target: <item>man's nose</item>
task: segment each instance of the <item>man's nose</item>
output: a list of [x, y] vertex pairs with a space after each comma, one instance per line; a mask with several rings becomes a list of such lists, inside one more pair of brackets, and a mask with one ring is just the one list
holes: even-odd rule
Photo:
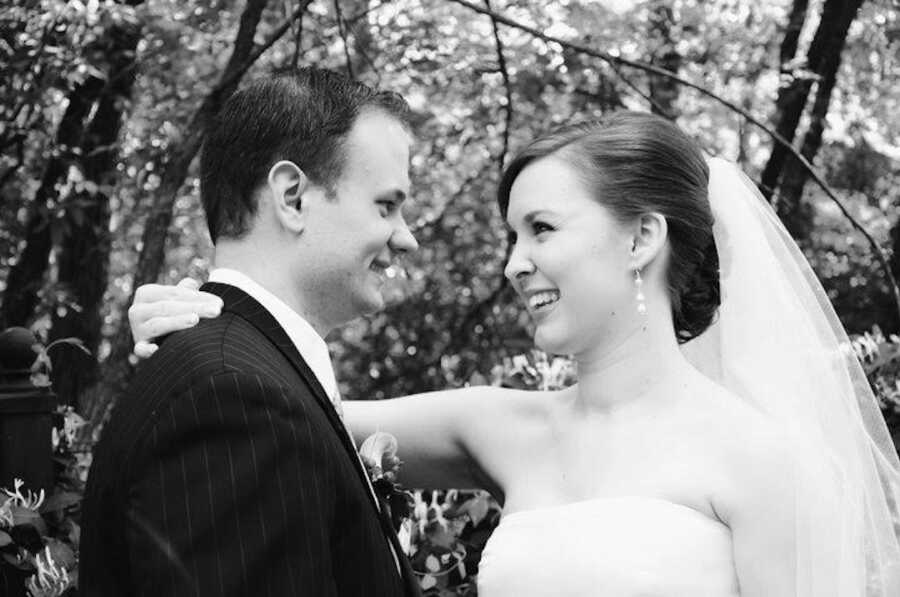
[[390, 248], [395, 252], [400, 253], [407, 253], [415, 251], [419, 248], [418, 243], [404, 220], [395, 229], [390, 239], [389, 244]]

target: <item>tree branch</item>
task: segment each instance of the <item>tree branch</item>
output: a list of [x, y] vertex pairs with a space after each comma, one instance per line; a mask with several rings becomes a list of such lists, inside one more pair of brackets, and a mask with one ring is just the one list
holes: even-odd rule
[[[615, 95], [611, 97], [606, 96], [607, 90], [601, 88], [596, 91], [589, 90], [581, 87], [576, 87], [571, 90], [572, 94], [585, 97], [592, 101], [598, 101], [605, 109], [612, 106], [616, 109], [626, 108], [617, 90], [613, 89]], [[609, 84], [612, 82], [603, 74], [600, 83], [601, 87], [605, 83]]]
[[650, 104], [653, 109], [659, 114], [668, 119], [674, 121], [675, 117], [666, 109], [650, 94], [642, 90], [637, 84], [630, 80], [615, 63], [607, 63], [611, 68], [617, 77], [636, 93]]
[[808, 0], [794, 0], [792, 6], [782, 43], [780, 47], [779, 60], [780, 69], [784, 75], [791, 70], [786, 66], [794, 60], [797, 51], [799, 39], [806, 17], [808, 5]]
[[391, 0], [385, 0], [387, 1], [369, 4], [364, 10], [362, 10], [345, 19], [345, 23], [353, 27], [360, 19], [367, 17], [366, 16], [370, 13], [380, 8], [389, 2]]
[[292, 21], [291, 29], [294, 35], [294, 51], [291, 62], [291, 69], [294, 70], [298, 69], [300, 54], [301, 54], [303, 33], [303, 19], [304, 11], [298, 18], [296, 22], [296, 31], [293, 27], [293, 19]]
[[630, 60], [582, 45], [545, 34], [534, 28], [511, 19], [493, 11], [488, 10], [464, 0], [449, 0], [469, 8], [474, 11], [493, 17], [499, 22], [512, 28], [521, 30], [548, 43], [554, 43], [570, 50], [602, 60], [614, 68], [621, 66], [627, 66], [658, 75], [693, 89], [738, 113], [764, 131], [778, 142], [790, 147], [790, 143], [781, 138], [778, 134], [741, 107], [709, 90], [702, 86], [685, 79], [670, 71], [642, 61]]
[[219, 91], [237, 83], [251, 66], [255, 63], [257, 59], [285, 34], [295, 21], [301, 19], [312, 0], [302, 0], [295, 10], [272, 34], [264, 43], [258, 46], [251, 52], [240, 66], [236, 67], [232, 73], [228, 75], [228, 67], [225, 71], [226, 75], [221, 82], [214, 88]]
[[[509, 138], [513, 120], [514, 113], [511, 86], [509, 74], [504, 52], [503, 44], [499, 34], [499, 26], [497, 20], [492, 16], [490, 16], [498, 61], [498, 65], [504, 84], [506, 100], [505, 111], [505, 123], [503, 133], [503, 140], [501, 152], [499, 159], [499, 168], [501, 176], [505, 165], [505, 161], [509, 150]], [[490, 0], [484, 0], [484, 4], [489, 10], [491, 9]]]
[[354, 73], [347, 35], [340, 5], [340, 0], [334, 0], [334, 5], [339, 34], [342, 40], [347, 72], [350, 78], [354, 78]]
[[844, 204], [817, 173], [811, 163], [785, 139], [775, 131], [751, 115], [748, 111], [702, 86], [687, 80], [669, 71], [641, 61], [629, 60], [579, 44], [566, 41], [556, 37], [547, 35], [534, 28], [464, 0], [449, 0], [474, 11], [491, 17], [508, 26], [525, 32], [545, 41], [558, 44], [562, 47], [602, 60], [611, 65], [632, 67], [667, 78], [697, 91], [734, 111], [769, 135], [775, 143], [784, 147], [804, 168], [813, 180], [838, 207], [851, 224], [864, 235], [878, 258], [891, 285], [898, 313], [900, 315], [900, 289], [896, 279], [890, 269], [886, 255], [876, 241], [852, 215]]

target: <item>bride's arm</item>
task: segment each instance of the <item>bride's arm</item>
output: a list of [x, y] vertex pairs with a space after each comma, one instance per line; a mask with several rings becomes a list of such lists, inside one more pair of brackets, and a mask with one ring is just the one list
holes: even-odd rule
[[[405, 487], [450, 488], [483, 488], [502, 500], [502, 487], [484, 467], [484, 456], [492, 452], [497, 435], [495, 426], [509, 420], [510, 404], [524, 392], [487, 386], [435, 392], [379, 401], [344, 401], [344, 414], [358, 444], [375, 431], [386, 431], [398, 438], [399, 456], [403, 462], [399, 475]], [[136, 343], [135, 354], [142, 359], [150, 356], [157, 347], [153, 342], [154, 338], [194, 326], [200, 317], [216, 317], [221, 307], [221, 299], [214, 295], [197, 291], [199, 284], [187, 278], [176, 286], [150, 284], [139, 287], [129, 311], [129, 320]]]
[[737, 479], [722, 504], [717, 506], [717, 512], [730, 529], [733, 543], [733, 552], [741, 597], [797, 597], [816, 594], [798, 590], [798, 542], [802, 540], [797, 531], [807, 523], [803, 519], [807, 514], [802, 506], [797, 506], [799, 488], [794, 469], [791, 465], [795, 458], [780, 434], [764, 432], [751, 438], [743, 437], [745, 444], [736, 450], [731, 463]]
[[389, 432], [398, 439], [398, 455], [403, 463], [399, 472], [399, 479], [405, 487], [445, 488], [483, 488], [502, 500], [502, 486], [486, 468], [484, 460], [492, 442], [491, 429], [509, 419], [504, 415], [521, 396], [523, 391], [486, 386], [468, 388], [433, 392], [377, 401], [344, 401], [344, 415], [358, 445], [371, 434], [380, 431]]

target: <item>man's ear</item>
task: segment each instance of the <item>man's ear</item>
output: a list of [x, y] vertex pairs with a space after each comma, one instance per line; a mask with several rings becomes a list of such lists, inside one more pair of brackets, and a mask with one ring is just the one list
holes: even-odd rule
[[275, 214], [279, 221], [288, 229], [297, 232], [301, 232], [304, 226], [303, 209], [303, 196], [310, 186], [309, 179], [301, 169], [292, 161], [282, 160], [273, 165], [268, 174], [267, 183], [272, 197]]
[[631, 269], [642, 269], [662, 254], [666, 243], [668, 233], [667, 222], [664, 216], [655, 212], [642, 215], [635, 224], [631, 250]]

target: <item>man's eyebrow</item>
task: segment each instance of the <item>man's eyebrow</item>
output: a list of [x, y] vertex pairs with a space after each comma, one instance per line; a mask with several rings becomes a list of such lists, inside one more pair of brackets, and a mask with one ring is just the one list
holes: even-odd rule
[[394, 201], [398, 203], [402, 203], [408, 198], [406, 192], [399, 189], [388, 190], [377, 195], [377, 199], [381, 200], [384, 199], [389, 199]]

